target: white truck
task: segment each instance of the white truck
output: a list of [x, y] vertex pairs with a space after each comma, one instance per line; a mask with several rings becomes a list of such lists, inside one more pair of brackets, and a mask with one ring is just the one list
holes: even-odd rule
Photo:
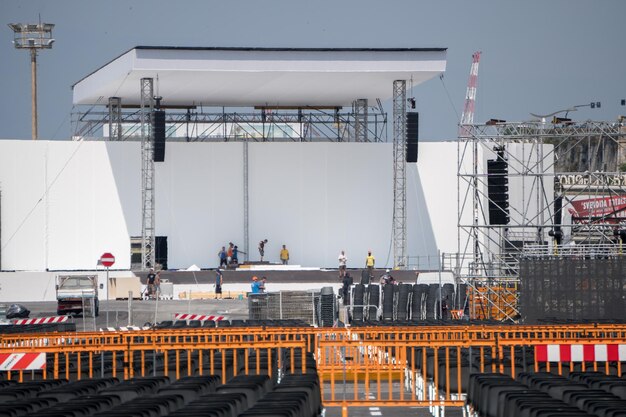
[[99, 312], [98, 287], [98, 279], [97, 275], [57, 275], [56, 280], [57, 315], [76, 314], [81, 314], [84, 316], [98, 316]]

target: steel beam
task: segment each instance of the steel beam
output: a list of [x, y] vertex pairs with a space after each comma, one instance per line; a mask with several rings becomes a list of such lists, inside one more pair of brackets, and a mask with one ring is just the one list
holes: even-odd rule
[[122, 138], [122, 118], [121, 97], [109, 97], [109, 103], [108, 107], [109, 111], [109, 140], [114, 141], [120, 141]]
[[355, 122], [354, 126], [355, 134], [355, 142], [368, 142], [368, 103], [367, 99], [357, 99], [354, 103], [354, 110]]

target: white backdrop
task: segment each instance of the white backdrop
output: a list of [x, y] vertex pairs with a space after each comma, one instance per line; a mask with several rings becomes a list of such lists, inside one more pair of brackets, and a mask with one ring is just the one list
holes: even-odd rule
[[251, 260], [259, 260], [257, 247], [260, 240], [267, 238], [266, 258], [271, 261], [278, 262], [281, 245], [285, 243], [290, 251], [291, 263], [307, 266], [317, 266], [336, 267], [339, 251], [345, 249], [349, 267], [364, 266], [367, 251], [371, 249], [379, 265], [384, 265], [389, 248], [391, 234], [393, 190], [392, 149], [390, 145], [360, 143], [257, 143], [250, 146], [251, 159], [250, 168], [250, 230]]
[[[130, 265], [130, 237], [141, 234], [140, 147], [139, 142], [0, 141], [1, 226], [2, 270], [59, 270], [94, 269], [98, 258], [104, 251], [116, 255], [115, 269], [128, 269]], [[281, 244], [286, 244], [290, 251], [292, 264], [319, 267], [336, 267], [339, 249], [346, 250], [351, 268], [363, 266], [367, 250], [373, 250], [378, 266], [391, 265], [391, 227], [393, 203], [392, 145], [385, 143], [251, 143], [249, 147], [249, 229], [251, 260], [258, 260], [257, 243], [267, 237], [266, 259], [277, 263]], [[231, 240], [243, 250], [243, 147], [241, 143], [167, 143], [165, 162], [156, 164], [156, 234], [168, 237], [169, 268], [186, 268], [194, 263], [203, 268], [216, 266], [218, 249]], [[433, 229], [425, 205], [432, 210], [453, 196], [440, 191], [447, 186], [420, 168], [420, 175], [438, 186], [427, 199], [423, 194], [434, 187], [422, 187], [417, 171], [410, 167], [406, 184], [412, 189], [407, 193], [409, 256], [424, 255], [423, 251], [433, 251]], [[436, 216], [455, 230], [455, 222]], [[420, 151], [437, 144], [420, 144]]]

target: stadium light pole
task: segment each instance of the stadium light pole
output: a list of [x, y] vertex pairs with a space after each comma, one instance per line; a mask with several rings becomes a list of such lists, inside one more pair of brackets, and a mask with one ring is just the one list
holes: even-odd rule
[[43, 49], [51, 49], [55, 39], [52, 38], [52, 30], [55, 24], [41, 23], [35, 24], [11, 23], [7, 25], [14, 31], [14, 38], [13, 43], [16, 49], [29, 49], [31, 58], [31, 95], [32, 117], [32, 140], [38, 139], [37, 116], [37, 74], [36, 70], [37, 64], [37, 51]]

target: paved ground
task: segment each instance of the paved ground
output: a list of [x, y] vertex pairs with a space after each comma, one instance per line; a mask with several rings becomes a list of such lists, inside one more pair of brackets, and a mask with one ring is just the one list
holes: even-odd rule
[[[406, 416], [423, 417], [431, 417], [433, 416], [427, 408], [407, 407], [349, 407], [348, 410], [347, 416], [352, 417], [402, 417]], [[342, 411], [342, 407], [326, 407], [325, 417], [343, 417]]]
[[[248, 319], [247, 300], [230, 299], [212, 300], [190, 300], [186, 301], [172, 300], [147, 301], [141, 300], [134, 300], [130, 303], [124, 300], [101, 300], [99, 317], [95, 318], [71, 317], [70, 320], [75, 322], [79, 331], [85, 330], [89, 331], [106, 327], [118, 327], [131, 325], [136, 326], [142, 326], [146, 323], [153, 323], [173, 319], [175, 313], [184, 313], [203, 314], [224, 316], [230, 319]], [[23, 304], [31, 311], [30, 318], [56, 316], [56, 302], [28, 302]]]

